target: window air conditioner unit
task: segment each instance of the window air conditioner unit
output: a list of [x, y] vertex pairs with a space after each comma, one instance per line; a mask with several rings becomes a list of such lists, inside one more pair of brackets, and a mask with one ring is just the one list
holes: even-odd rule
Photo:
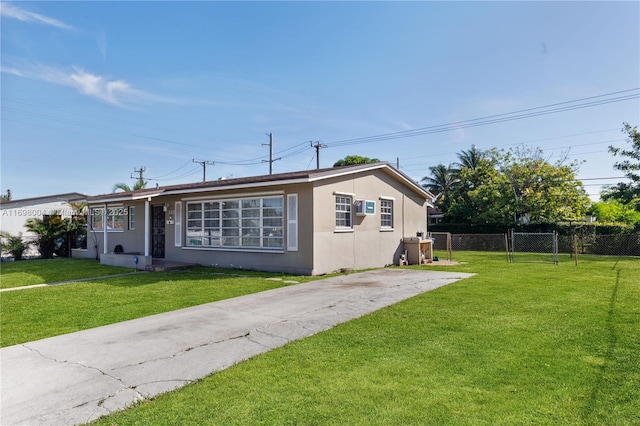
[[375, 215], [375, 206], [376, 205], [375, 201], [359, 199], [356, 199], [354, 204], [356, 217], [357, 216]]

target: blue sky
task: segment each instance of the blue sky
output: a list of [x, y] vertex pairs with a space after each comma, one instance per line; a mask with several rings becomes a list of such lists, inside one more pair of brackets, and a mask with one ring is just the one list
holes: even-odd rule
[[[540, 147], [550, 160], [581, 161], [579, 176], [594, 197], [603, 183], [615, 184], [620, 173], [613, 169], [614, 158], [606, 151], [609, 145], [626, 146], [621, 123], [640, 124], [640, 2], [8, 2], [2, 1], [1, 44], [1, 190], [11, 189], [15, 199], [68, 192], [96, 195], [110, 192], [115, 182], [134, 183], [131, 172], [144, 166], [150, 186], [201, 181], [203, 168], [192, 159], [216, 162], [207, 168], [207, 179], [268, 174], [268, 133], [274, 134], [274, 173], [315, 168], [316, 162], [310, 140], [327, 145], [320, 152], [321, 167], [327, 167], [349, 154], [362, 155], [401, 164], [400, 168], [416, 181], [429, 174], [428, 167], [456, 161], [456, 153], [475, 145], [480, 148]], [[501, 114], [501, 122], [467, 121]]]

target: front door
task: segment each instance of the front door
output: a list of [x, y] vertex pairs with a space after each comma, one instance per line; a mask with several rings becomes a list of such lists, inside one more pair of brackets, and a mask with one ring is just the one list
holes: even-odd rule
[[163, 205], [154, 205], [152, 208], [152, 258], [165, 258], [165, 214]]

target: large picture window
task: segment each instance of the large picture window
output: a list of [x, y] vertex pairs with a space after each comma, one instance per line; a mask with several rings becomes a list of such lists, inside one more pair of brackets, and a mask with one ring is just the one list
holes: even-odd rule
[[187, 203], [187, 216], [186, 245], [193, 247], [224, 247], [274, 249], [283, 249], [283, 197], [264, 197], [233, 200], [200, 201]]
[[352, 198], [349, 196], [337, 195], [335, 198], [336, 226], [338, 228], [352, 228], [352, 219], [351, 215], [352, 203]]

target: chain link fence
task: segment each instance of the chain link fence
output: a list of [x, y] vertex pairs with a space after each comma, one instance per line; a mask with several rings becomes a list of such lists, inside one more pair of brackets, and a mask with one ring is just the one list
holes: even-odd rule
[[[557, 247], [558, 253], [569, 254], [577, 253], [581, 255], [635, 256], [640, 257], [640, 232], [630, 234], [621, 234], [599, 235], [594, 234], [572, 235], [557, 235]], [[488, 251], [508, 253], [509, 249], [509, 242], [508, 235], [504, 233], [486, 234], [452, 234], [444, 232], [430, 234], [434, 241], [434, 250], [451, 250], [455, 259], [455, 251]], [[529, 250], [524, 249], [524, 251], [532, 251], [534, 247]]]

